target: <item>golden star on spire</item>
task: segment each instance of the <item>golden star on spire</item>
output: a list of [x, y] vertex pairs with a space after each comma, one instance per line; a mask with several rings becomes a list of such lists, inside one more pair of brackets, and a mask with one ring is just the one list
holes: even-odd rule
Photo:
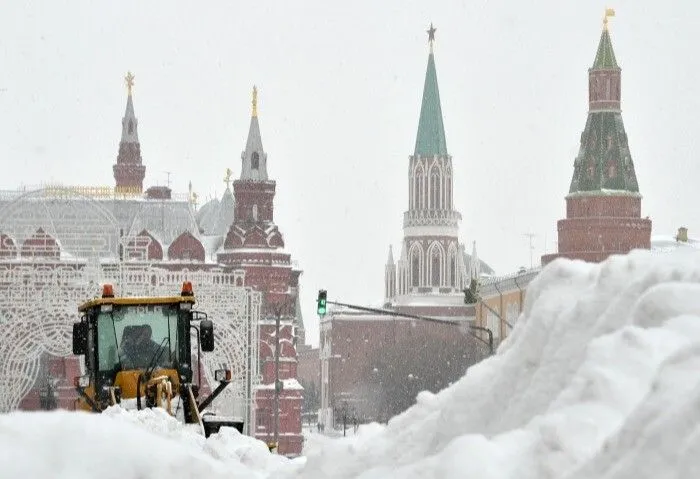
[[612, 8], [606, 8], [603, 22], [603, 26], [606, 31], [608, 28], [608, 17], [612, 17], [615, 16], [615, 10]]
[[127, 86], [128, 91], [128, 95], [131, 96], [132, 94], [132, 90], [134, 83], [135, 76], [129, 71], [125, 77], [125, 81]]

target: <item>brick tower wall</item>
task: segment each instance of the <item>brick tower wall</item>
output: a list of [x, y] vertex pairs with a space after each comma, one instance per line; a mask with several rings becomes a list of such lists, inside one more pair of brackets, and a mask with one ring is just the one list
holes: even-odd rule
[[641, 209], [641, 197], [632, 195], [610, 196], [571, 196], [567, 198], [567, 218], [558, 221], [558, 253], [542, 256], [542, 266], [559, 257], [595, 262], [603, 261], [612, 254], [625, 254], [634, 249], [650, 249], [651, 220], [640, 217]]

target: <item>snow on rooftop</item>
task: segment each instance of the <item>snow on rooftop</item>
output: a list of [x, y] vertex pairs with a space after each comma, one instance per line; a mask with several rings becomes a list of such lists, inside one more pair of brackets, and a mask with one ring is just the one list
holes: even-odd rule
[[700, 240], [692, 238], [688, 238], [687, 241], [678, 241], [675, 236], [669, 235], [655, 235], [651, 237], [651, 248], [653, 251], [664, 252], [670, 251], [679, 248], [696, 248], [700, 249]]
[[657, 477], [700, 478], [700, 386], [695, 378], [700, 367], [700, 253], [693, 248], [684, 248], [662, 254], [639, 250], [596, 264], [558, 259], [547, 265], [529, 285], [523, 312], [515, 328], [492, 357], [470, 368], [462, 379], [437, 394], [419, 393], [416, 405], [385, 424], [362, 425], [356, 434], [343, 438], [308, 441], [304, 459], [289, 460], [268, 453], [264, 444], [229, 429], [206, 439], [157, 411], [128, 412], [114, 409], [100, 416], [83, 413], [13, 413], [0, 415], [0, 464], [6, 477], [58, 478], [77, 477], [125, 478], [200, 477], [341, 478], [618, 479]]

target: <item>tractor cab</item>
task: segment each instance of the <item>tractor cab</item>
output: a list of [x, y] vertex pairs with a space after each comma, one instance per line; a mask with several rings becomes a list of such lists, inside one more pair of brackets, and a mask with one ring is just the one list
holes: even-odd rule
[[160, 407], [187, 423], [201, 423], [207, 436], [223, 425], [235, 427], [242, 432], [243, 422], [234, 420], [218, 422], [207, 427], [206, 415], [201, 413], [228, 384], [232, 378], [229, 370], [216, 371], [215, 378], [219, 383], [209, 397], [198, 403], [201, 375], [194, 372], [192, 357], [192, 330], [196, 333], [197, 342], [195, 351], [210, 352], [214, 350], [214, 325], [204, 312], [194, 310], [195, 299], [191, 282], [185, 281], [179, 295], [160, 297], [115, 297], [112, 284], [104, 284], [101, 297], [90, 300], [78, 307], [82, 319], [73, 325], [73, 353], [85, 357], [86, 375], [75, 378], [75, 386], [79, 396], [79, 409], [100, 412], [114, 405], [137, 409]]

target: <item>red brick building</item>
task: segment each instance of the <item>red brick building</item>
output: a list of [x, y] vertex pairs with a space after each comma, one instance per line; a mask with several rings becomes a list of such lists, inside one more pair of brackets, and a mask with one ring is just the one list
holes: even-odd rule
[[[257, 89], [253, 90], [253, 107], [246, 147], [242, 154], [242, 166], [240, 178], [233, 182], [234, 216], [221, 251], [217, 255], [218, 262], [227, 267], [245, 271], [246, 284], [261, 292], [263, 296], [263, 306], [260, 328], [260, 351], [262, 382], [256, 397], [257, 406], [255, 436], [267, 442], [275, 439], [275, 387], [276, 369], [275, 364], [276, 339], [279, 339], [279, 431], [279, 454], [299, 455], [304, 441], [301, 432], [301, 386], [297, 380], [296, 342], [298, 337], [304, 340], [303, 327], [296, 320], [300, 271], [293, 267], [290, 254], [284, 250], [283, 237], [274, 222], [274, 199], [276, 182], [267, 177], [267, 155], [263, 147], [257, 111]], [[280, 324], [279, 334], [275, 325], [278, 320]]]
[[558, 253], [542, 256], [542, 266], [559, 257], [596, 262], [602, 261], [612, 254], [624, 254], [633, 249], [650, 249], [652, 220], [641, 217], [641, 197], [621, 113], [621, 70], [616, 60], [606, 22], [600, 40], [593, 66], [589, 70], [589, 112], [585, 128], [581, 136], [579, 152], [574, 163], [574, 171], [569, 192], [566, 198], [567, 211], [566, 218], [558, 221]]

